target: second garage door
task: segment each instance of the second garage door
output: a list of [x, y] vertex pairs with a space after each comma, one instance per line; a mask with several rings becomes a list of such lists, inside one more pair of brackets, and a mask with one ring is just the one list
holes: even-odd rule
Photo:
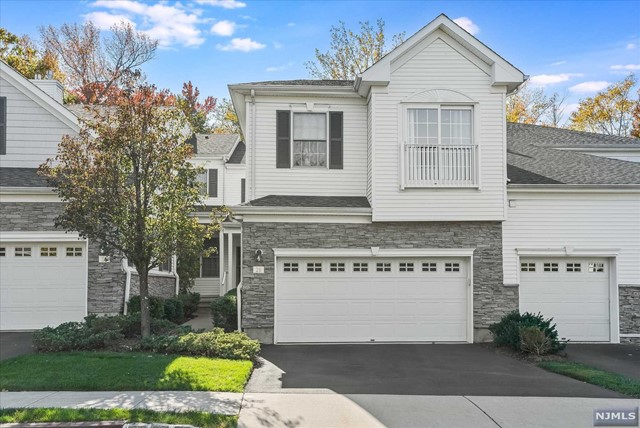
[[277, 266], [276, 303], [276, 341], [281, 342], [374, 342], [449, 341], [462, 342], [468, 340], [469, 284], [468, 264], [465, 258], [434, 258], [388, 259], [370, 258], [346, 259], [306, 258], [281, 258]]
[[561, 258], [541, 259], [521, 259], [520, 270], [520, 312], [542, 313], [546, 317], [553, 317], [560, 337], [576, 341], [585, 341], [606, 342], [610, 340], [610, 309], [609, 264], [606, 259], [580, 258]]

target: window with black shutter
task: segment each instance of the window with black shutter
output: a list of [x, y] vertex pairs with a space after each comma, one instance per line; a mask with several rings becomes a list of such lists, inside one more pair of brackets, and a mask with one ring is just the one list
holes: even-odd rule
[[0, 155], [5, 155], [7, 146], [7, 97], [0, 97]]
[[291, 111], [276, 111], [276, 168], [290, 168], [291, 154]]
[[242, 178], [241, 181], [241, 203], [244, 203], [246, 200], [246, 179]]
[[214, 198], [218, 197], [218, 170], [216, 169], [209, 169], [208, 172], [208, 193], [209, 197]]

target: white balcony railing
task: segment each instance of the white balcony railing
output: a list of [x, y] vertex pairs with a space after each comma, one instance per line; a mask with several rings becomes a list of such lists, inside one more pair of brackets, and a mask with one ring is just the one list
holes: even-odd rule
[[472, 187], [477, 186], [477, 145], [429, 145], [408, 144], [404, 145], [404, 187]]

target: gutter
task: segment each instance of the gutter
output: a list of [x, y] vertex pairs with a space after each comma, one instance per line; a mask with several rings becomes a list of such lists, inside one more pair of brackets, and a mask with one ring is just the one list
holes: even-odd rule
[[512, 191], [524, 193], [529, 192], [563, 193], [572, 192], [584, 193], [595, 192], [603, 192], [615, 190], [621, 192], [632, 193], [636, 193], [640, 192], [640, 184], [509, 184], [507, 187], [507, 192]]
[[242, 215], [243, 214], [273, 214], [271, 215], [287, 214], [328, 215], [353, 216], [372, 215], [372, 208], [353, 208], [331, 207], [286, 207], [254, 206], [243, 206], [241, 205], [233, 207], [234, 214]]
[[50, 187], [32, 187], [4, 186], [0, 186], [0, 194], [44, 194], [55, 193], [54, 188]]
[[175, 295], [177, 296], [179, 293], [180, 278], [177, 272], [177, 255], [173, 255], [172, 258], [171, 262], [172, 268], [172, 273], [174, 274], [175, 278]]
[[242, 332], [242, 293], [243, 285], [242, 281], [240, 281], [237, 287], [236, 297], [237, 301], [237, 328], [239, 332]]
[[126, 316], [128, 312], [128, 303], [130, 295], [131, 283], [131, 277], [133, 270], [128, 264], [128, 260], [125, 256], [121, 260], [121, 266], [126, 275], [125, 282], [124, 303], [124, 307], [123, 312]]

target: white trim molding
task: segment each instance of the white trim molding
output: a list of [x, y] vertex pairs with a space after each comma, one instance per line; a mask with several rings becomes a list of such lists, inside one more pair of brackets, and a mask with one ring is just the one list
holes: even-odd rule
[[621, 249], [613, 248], [595, 248], [579, 247], [565, 246], [563, 247], [535, 248], [516, 248], [517, 256], [532, 257], [558, 256], [567, 257], [615, 257], [619, 255]]
[[87, 240], [80, 237], [80, 235], [76, 232], [48, 231], [41, 232], [39, 231], [28, 232], [22, 231], [17, 232], [11, 231], [0, 231], [0, 241], [11, 242], [31, 242], [35, 241], [40, 242], [66, 242], [79, 241], [86, 242]]

